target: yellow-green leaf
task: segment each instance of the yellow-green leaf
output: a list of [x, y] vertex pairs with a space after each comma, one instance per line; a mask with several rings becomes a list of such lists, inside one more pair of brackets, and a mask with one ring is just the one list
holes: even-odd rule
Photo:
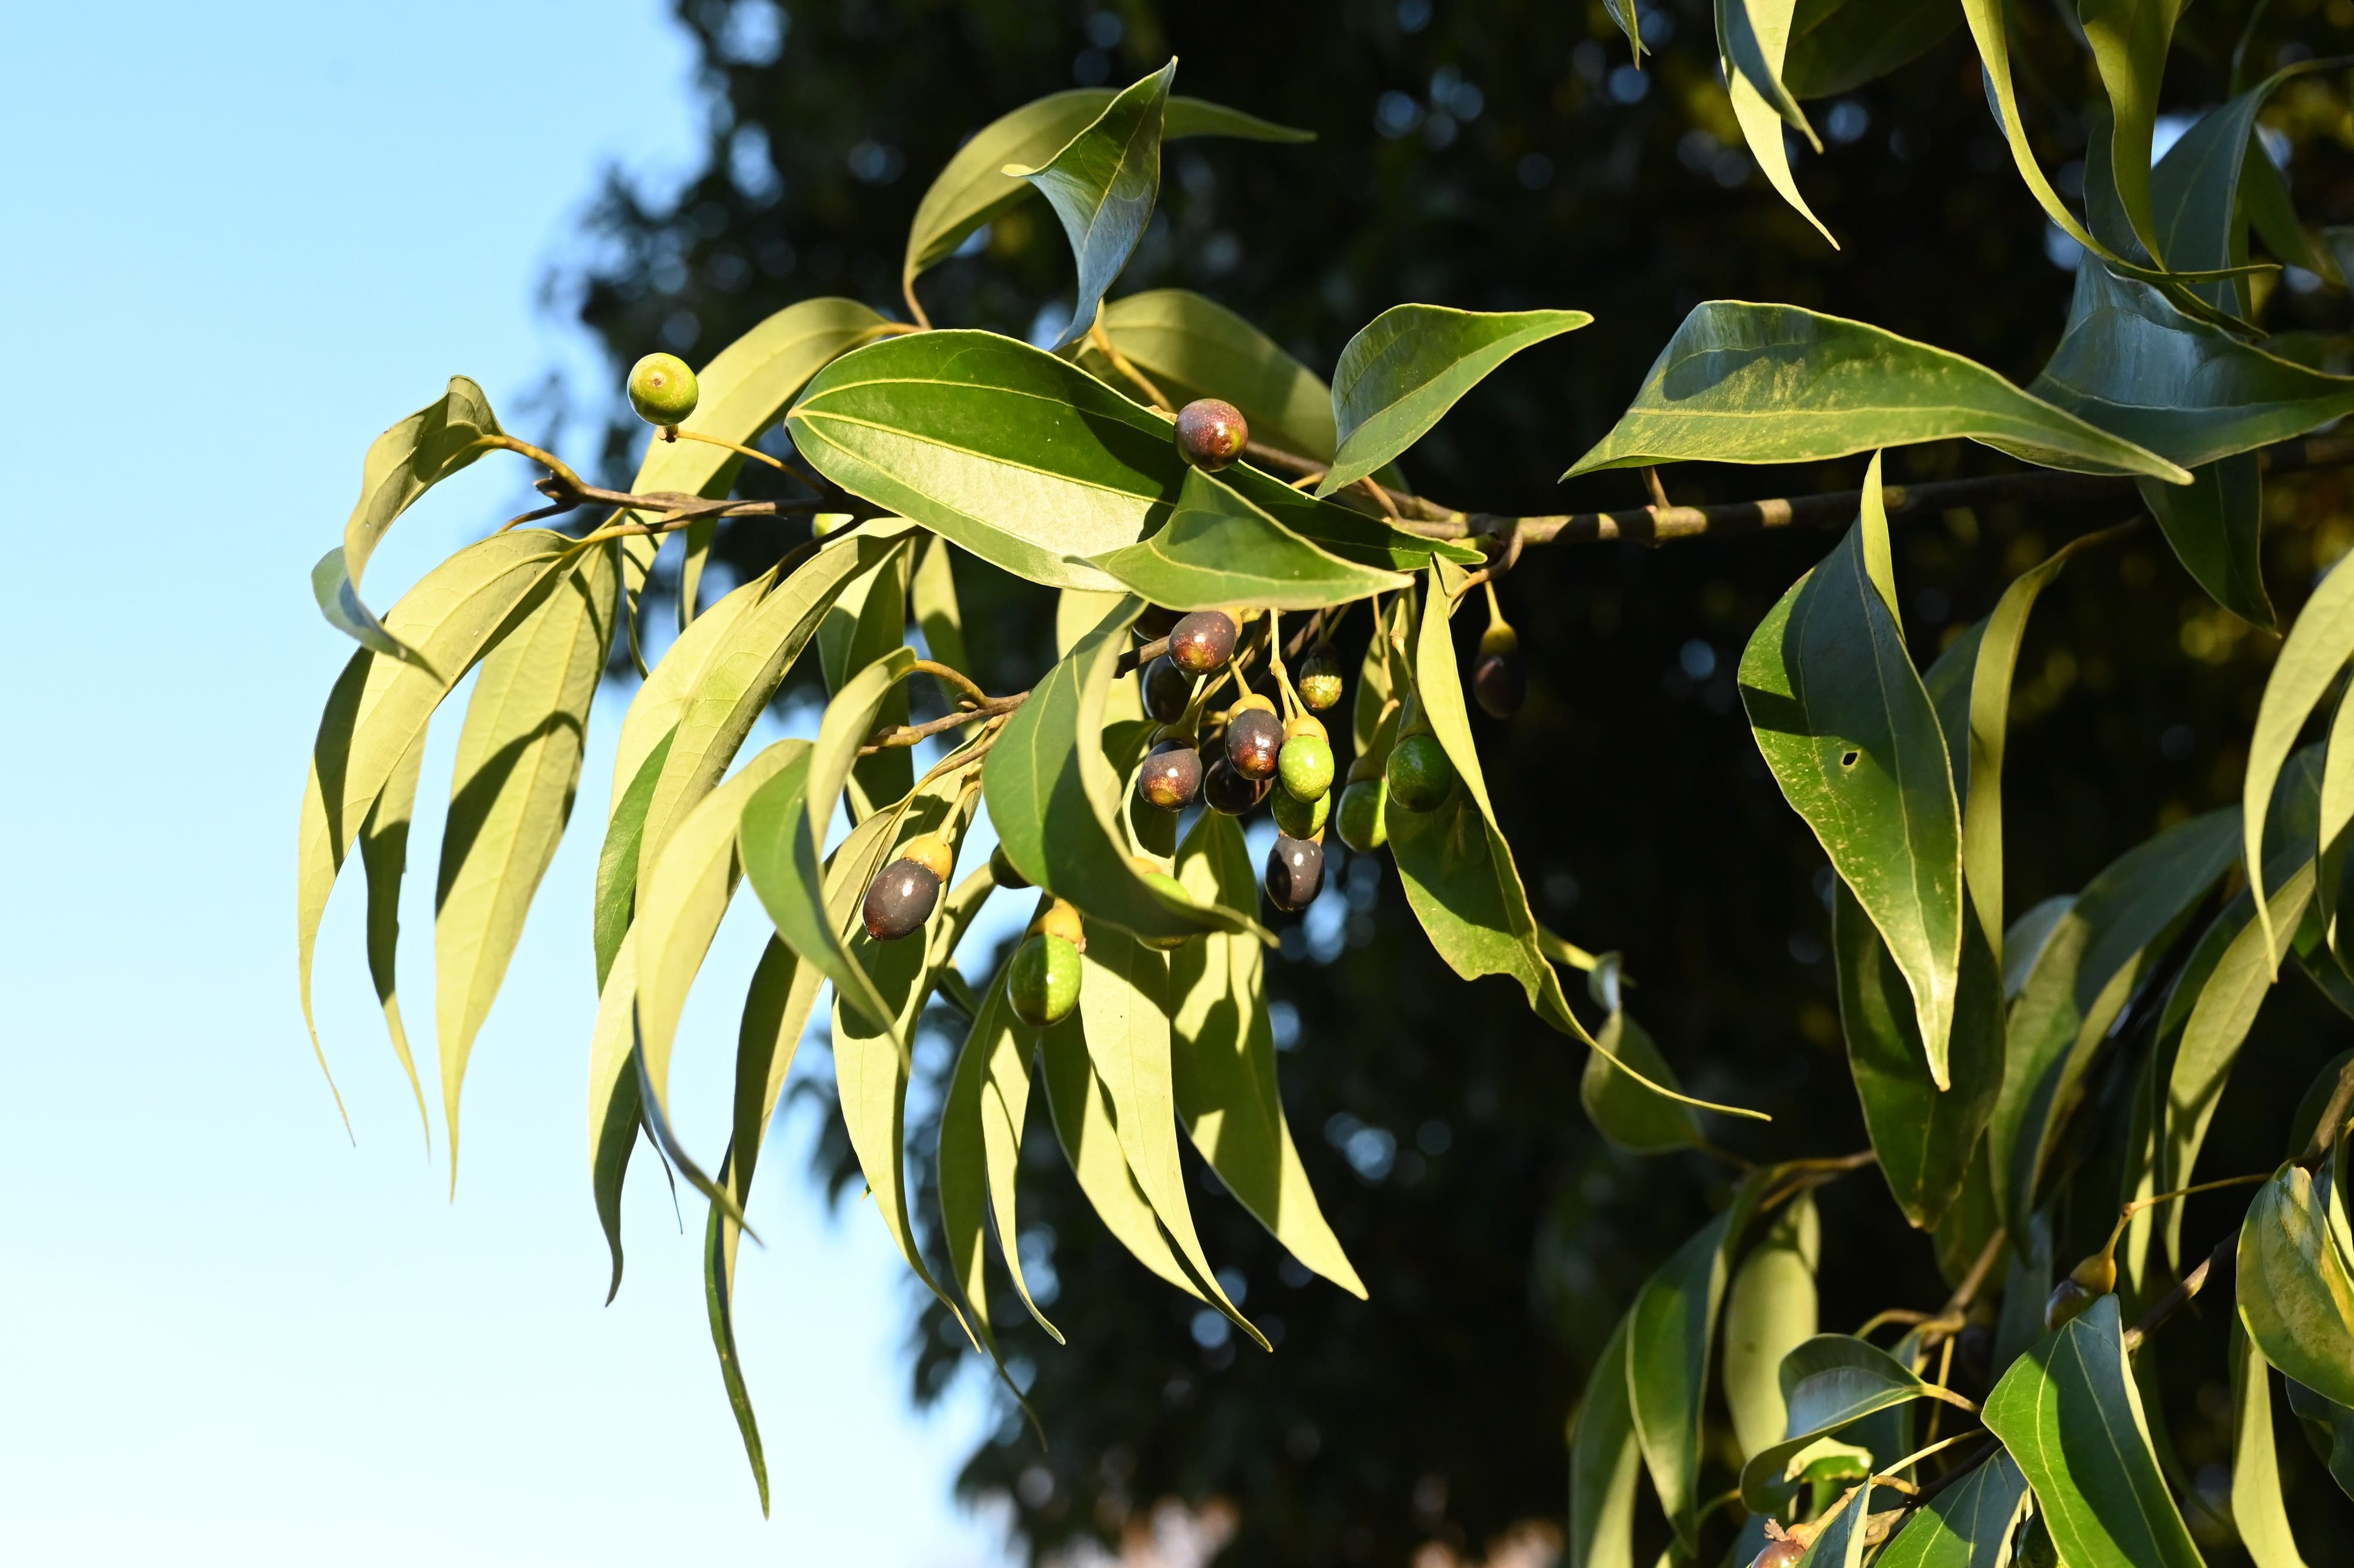
[[2315, 1176], [2295, 1163], [2284, 1165], [2258, 1192], [2241, 1228], [2237, 1257], [2238, 1317], [2265, 1361], [2333, 1404], [2354, 1406], [2354, 1263], [2349, 1263], [2345, 1214], [2333, 1211], [2334, 1153]]
[[[2266, 820], [2276, 782], [2306, 721], [2354, 652], [2354, 572], [2331, 571], [2307, 600], [2281, 647], [2266, 682], [2250, 745], [2243, 791], [2243, 852], [2259, 898], [2264, 892], [2263, 849]], [[2268, 904], [2260, 904], [2256, 913], [2267, 951], [2275, 955], [2279, 945]], [[2276, 975], [2276, 957], [2267, 973]]]

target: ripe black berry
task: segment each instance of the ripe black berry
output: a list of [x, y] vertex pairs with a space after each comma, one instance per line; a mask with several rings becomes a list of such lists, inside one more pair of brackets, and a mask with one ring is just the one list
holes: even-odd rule
[[1195, 679], [1165, 655], [1150, 660], [1139, 674], [1142, 705], [1147, 715], [1161, 724], [1173, 723], [1182, 718], [1190, 701]]
[[1208, 674], [1225, 664], [1232, 655], [1239, 634], [1235, 622], [1222, 610], [1202, 610], [1182, 616], [1170, 633], [1168, 656], [1179, 670], [1191, 676]]
[[1154, 746], [1142, 763], [1138, 778], [1137, 793], [1148, 803], [1162, 810], [1176, 811], [1192, 803], [1201, 790], [1204, 770], [1198, 752], [1187, 742], [1172, 739]]
[[1320, 842], [1278, 835], [1266, 863], [1264, 885], [1268, 898], [1278, 908], [1290, 913], [1302, 909], [1313, 901], [1320, 888], [1324, 858]]
[[1201, 797], [1212, 809], [1226, 815], [1242, 816], [1255, 809], [1265, 797], [1270, 786], [1268, 780], [1250, 779], [1236, 771], [1223, 755], [1213, 759], [1204, 772], [1201, 788]]
[[1249, 441], [1247, 423], [1241, 412], [1232, 405], [1214, 397], [1192, 401], [1177, 411], [1176, 432], [1180, 450], [1189, 463], [1207, 471], [1223, 470], [1241, 455]]
[[1276, 774], [1284, 743], [1283, 726], [1272, 712], [1254, 706], [1235, 714], [1229, 721], [1225, 739], [1225, 756], [1235, 770], [1254, 780], [1266, 780]]
[[877, 941], [896, 941], [923, 927], [938, 903], [941, 881], [930, 867], [912, 859], [897, 859], [888, 863], [871, 885], [864, 902], [863, 917], [868, 935]]

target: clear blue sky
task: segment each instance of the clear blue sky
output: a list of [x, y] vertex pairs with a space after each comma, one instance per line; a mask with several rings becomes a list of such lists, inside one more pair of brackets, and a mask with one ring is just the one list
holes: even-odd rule
[[[8, 213], [0, 270], [10, 369], [0, 376], [0, 448], [16, 587], [0, 623], [7, 674], [0, 705], [0, 1049], [11, 1105], [0, 1147], [0, 1557], [13, 1563], [771, 1561], [961, 1566], [999, 1561], [996, 1526], [957, 1514], [948, 1485], [982, 1416], [971, 1392], [928, 1425], [905, 1409], [901, 1267], [871, 1213], [825, 1218], [801, 1176], [802, 1126], [762, 1166], [765, 1253], [746, 1249], [741, 1330], [777, 1489], [777, 1519], [762, 1521], [708, 1350], [695, 1251], [648, 1160], [631, 1196], [631, 1277], [612, 1308], [586, 1178], [584, 1075], [593, 1002], [587, 908], [618, 704], [600, 704], [573, 829], [470, 1071], [461, 1189], [451, 1205], [384, 1037], [361, 960], [356, 877], [340, 890], [322, 940], [321, 1022], [360, 1140], [347, 1145], [302, 1032], [292, 978], [294, 819], [317, 708], [349, 648], [311, 607], [304, 574], [341, 530], [368, 440], [462, 371], [511, 408], [553, 366], [594, 371], [584, 343], [533, 304], [602, 164], [615, 160], [659, 187], [699, 156], [688, 48], [657, 0], [420, 0], [397, 7], [79, 3], [0, 11], [0, 207]], [[369, 572], [376, 602], [497, 519], [525, 477], [493, 459], [410, 514]], [[745, 918], [722, 934], [715, 985], [690, 1013], [674, 1092], [691, 1146], [716, 1153], [728, 1018], [758, 934]], [[413, 844], [403, 980], [414, 1029], [429, 1021], [429, 894], [458, 711], [448, 708], [427, 766], [428, 822]]]

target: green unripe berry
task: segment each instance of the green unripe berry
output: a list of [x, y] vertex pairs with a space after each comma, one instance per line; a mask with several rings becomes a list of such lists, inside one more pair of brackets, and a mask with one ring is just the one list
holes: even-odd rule
[[1051, 1026], [1068, 1017], [1077, 1005], [1081, 982], [1081, 958], [1075, 944], [1059, 936], [1038, 934], [1027, 938], [1013, 957], [1008, 980], [1008, 999], [1017, 1017], [1026, 1024], [1039, 1027]]
[[1335, 827], [1341, 841], [1352, 851], [1363, 853], [1380, 848], [1386, 841], [1385, 808], [1388, 784], [1382, 779], [1362, 779], [1349, 784], [1341, 793]]
[[1458, 773], [1440, 742], [1434, 735], [1423, 733], [1401, 737], [1392, 753], [1385, 772], [1389, 798], [1405, 810], [1417, 812], [1429, 811], [1443, 803], [1455, 786]]
[[1331, 804], [1330, 792], [1320, 794], [1310, 800], [1302, 800], [1287, 789], [1273, 790], [1270, 795], [1271, 813], [1279, 832], [1285, 836], [1302, 840], [1315, 838], [1325, 825]]
[[[1193, 902], [1192, 895], [1179, 880], [1150, 860], [1139, 858], [1131, 863], [1140, 878], [1172, 901], [1188, 905]], [[1166, 951], [1182, 947], [1188, 938], [1180, 936], [1172, 938], [1139, 938], [1140, 941], [1148, 948]]]
[[645, 355], [632, 367], [628, 381], [629, 397], [637, 414], [650, 423], [662, 428], [675, 427], [695, 410], [700, 391], [694, 371], [679, 357], [663, 352]]
[[1278, 755], [1278, 770], [1285, 793], [1303, 800], [1320, 799], [1328, 792], [1335, 778], [1336, 765], [1330, 742], [1320, 735], [1299, 732], [1285, 741]]
[[1320, 712], [1330, 710], [1339, 703], [1344, 692], [1344, 672], [1337, 655], [1328, 644], [1320, 643], [1310, 651], [1301, 663], [1297, 681], [1297, 688], [1301, 701], [1309, 709]]
[[2098, 1295], [2070, 1277], [2062, 1280], [2047, 1300], [2044, 1316], [2047, 1330], [2055, 1330], [2081, 1314], [2098, 1298]]

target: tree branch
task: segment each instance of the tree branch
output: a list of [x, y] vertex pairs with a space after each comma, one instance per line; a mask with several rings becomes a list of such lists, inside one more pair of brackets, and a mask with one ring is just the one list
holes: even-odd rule
[[2218, 1266], [2227, 1271], [2235, 1266], [2239, 1232], [2236, 1226], [2219, 1242], [2211, 1252], [2164, 1297], [2159, 1299], [2124, 1334], [2125, 1351], [2134, 1353], [2152, 1332], [2185, 1307], [2201, 1291]]

